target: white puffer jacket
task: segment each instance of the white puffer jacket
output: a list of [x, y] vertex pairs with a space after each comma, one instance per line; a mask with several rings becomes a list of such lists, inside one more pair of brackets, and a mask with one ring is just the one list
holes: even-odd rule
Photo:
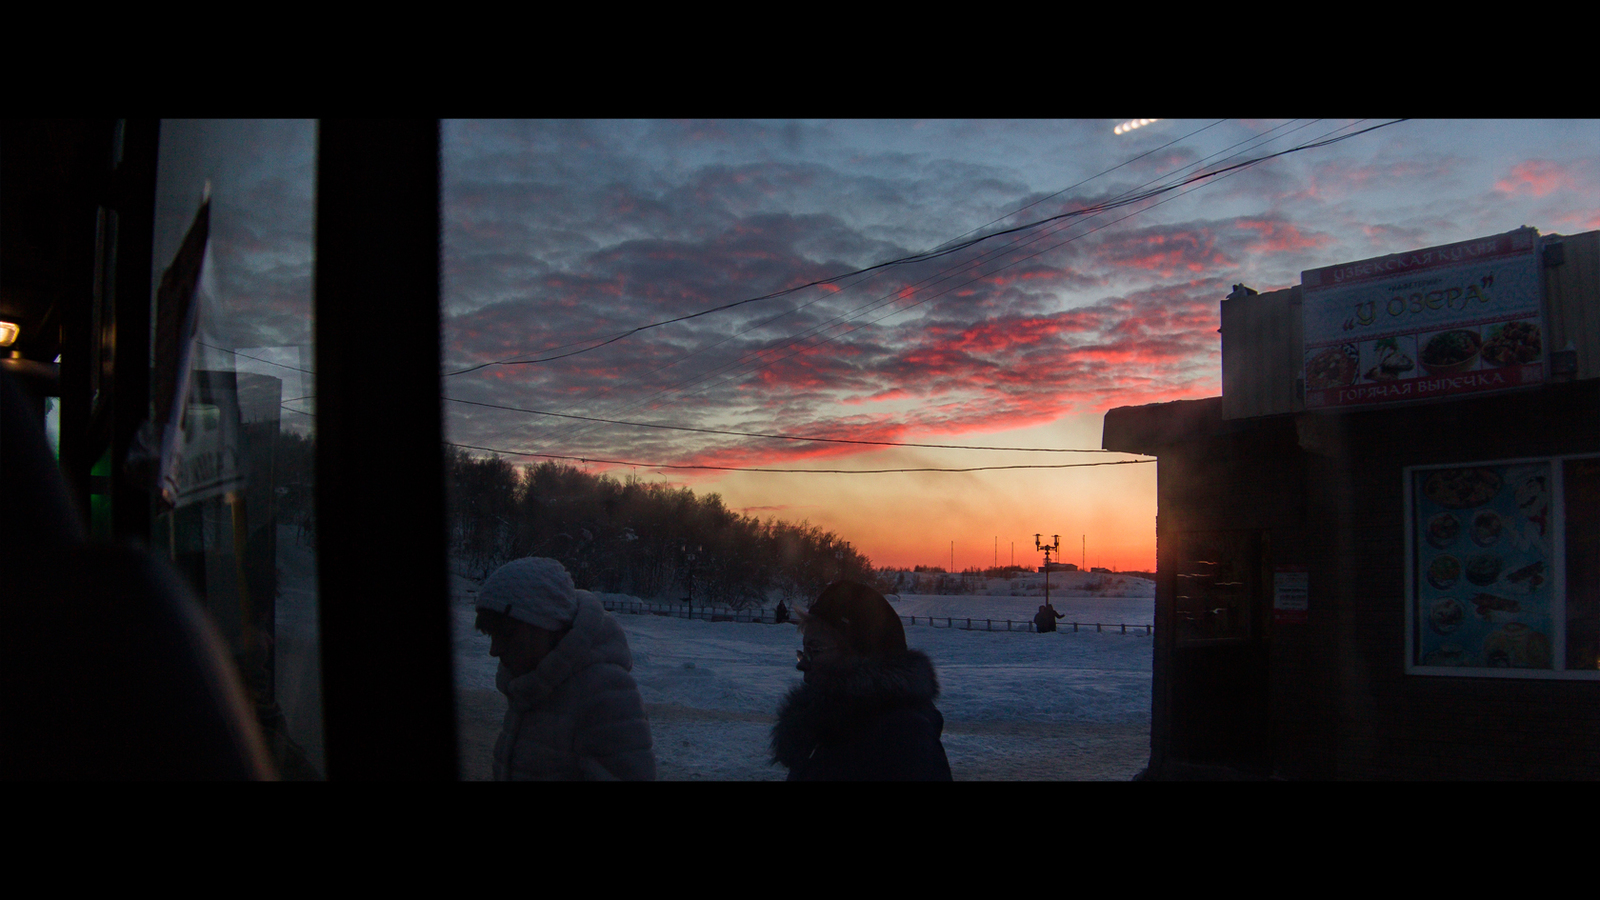
[[578, 610], [571, 629], [533, 672], [513, 679], [503, 662], [497, 673], [497, 688], [508, 696], [509, 705], [495, 749], [493, 771], [494, 780], [654, 780], [655, 766], [649, 724], [637, 686], [630, 673], [632, 660], [623, 629], [588, 592], [578, 592]]

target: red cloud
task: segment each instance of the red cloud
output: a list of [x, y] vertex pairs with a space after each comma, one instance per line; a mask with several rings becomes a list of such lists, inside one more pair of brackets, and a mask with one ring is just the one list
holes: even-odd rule
[[1247, 249], [1254, 252], [1279, 252], [1305, 250], [1323, 247], [1330, 243], [1331, 239], [1328, 235], [1305, 235], [1293, 224], [1279, 221], [1262, 219], [1240, 219], [1235, 223], [1238, 228], [1256, 232], [1260, 238], [1248, 245]]
[[885, 402], [910, 398], [911, 394], [903, 388], [895, 387], [877, 392], [864, 397], [851, 398], [843, 401], [853, 405], [857, 405], [869, 402]]
[[1084, 332], [1094, 327], [1087, 317], [1075, 311], [1053, 316], [1005, 319], [980, 322], [966, 329], [949, 341], [950, 348], [965, 354], [983, 354], [1014, 350], [1052, 342], [1062, 334]]
[[1514, 165], [1509, 176], [1496, 182], [1495, 189], [1508, 194], [1527, 193], [1537, 197], [1544, 196], [1556, 190], [1573, 188], [1576, 180], [1571, 172], [1558, 163], [1545, 160], [1529, 160]]
[[1198, 273], [1213, 267], [1235, 265], [1216, 246], [1216, 239], [1209, 229], [1200, 228], [1195, 230], [1153, 231], [1100, 245], [1099, 253], [1103, 261], [1112, 265], [1134, 267], [1169, 277], [1180, 270]]
[[1403, 184], [1407, 182], [1449, 174], [1462, 160], [1457, 157], [1441, 157], [1427, 160], [1401, 160], [1384, 164], [1355, 164], [1345, 160], [1328, 161], [1314, 167], [1303, 181], [1294, 182], [1296, 188], [1281, 195], [1275, 199], [1325, 199], [1330, 195], [1345, 196], [1363, 191], [1379, 190], [1386, 186]]

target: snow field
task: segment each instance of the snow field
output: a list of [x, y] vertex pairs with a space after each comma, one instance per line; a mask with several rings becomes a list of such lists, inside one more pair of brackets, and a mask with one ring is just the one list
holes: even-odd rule
[[[943, 688], [936, 704], [946, 718], [944, 743], [957, 780], [1128, 780], [1147, 764], [1152, 640], [1141, 633], [1051, 633], [967, 631], [920, 625], [907, 627], [908, 644], [930, 654]], [[768, 738], [778, 701], [802, 676], [793, 666], [801, 638], [793, 625], [703, 621], [657, 615], [615, 614], [628, 636], [634, 659], [633, 671], [651, 720], [660, 780], [782, 781], [787, 771], [768, 762]], [[504, 698], [494, 689], [495, 660], [488, 656], [488, 638], [473, 630], [472, 582], [457, 578], [453, 613], [463, 772], [468, 780], [488, 779], [493, 742], [505, 708]], [[900, 596], [893, 601], [902, 615], [969, 615], [978, 603], [985, 617], [1030, 619], [1040, 602], [1037, 598]], [[1051, 600], [1071, 620], [1093, 609], [1107, 622], [1148, 623], [1153, 598], [1057, 597]]]

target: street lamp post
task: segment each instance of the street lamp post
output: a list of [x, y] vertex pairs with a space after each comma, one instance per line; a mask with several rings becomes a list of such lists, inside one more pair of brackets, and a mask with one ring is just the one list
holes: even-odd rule
[[1045, 559], [1045, 592], [1046, 606], [1050, 606], [1049, 590], [1050, 554], [1059, 551], [1059, 535], [1053, 535], [1054, 544], [1045, 544], [1041, 542], [1042, 534], [1036, 534], [1036, 549], [1043, 551]]
[[691, 550], [687, 544], [683, 544], [682, 549], [687, 560], [688, 576], [688, 594], [686, 598], [687, 617], [692, 619], [692, 598], [694, 586], [696, 551], [702, 550], [702, 545], [697, 545]]

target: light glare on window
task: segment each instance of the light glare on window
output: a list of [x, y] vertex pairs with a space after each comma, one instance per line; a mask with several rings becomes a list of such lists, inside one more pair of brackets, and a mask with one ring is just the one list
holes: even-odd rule
[[1146, 125], [1151, 124], [1161, 120], [1157, 119], [1146, 118], [1131, 120], [1118, 125], [1114, 129], [1114, 134], [1119, 135]]

